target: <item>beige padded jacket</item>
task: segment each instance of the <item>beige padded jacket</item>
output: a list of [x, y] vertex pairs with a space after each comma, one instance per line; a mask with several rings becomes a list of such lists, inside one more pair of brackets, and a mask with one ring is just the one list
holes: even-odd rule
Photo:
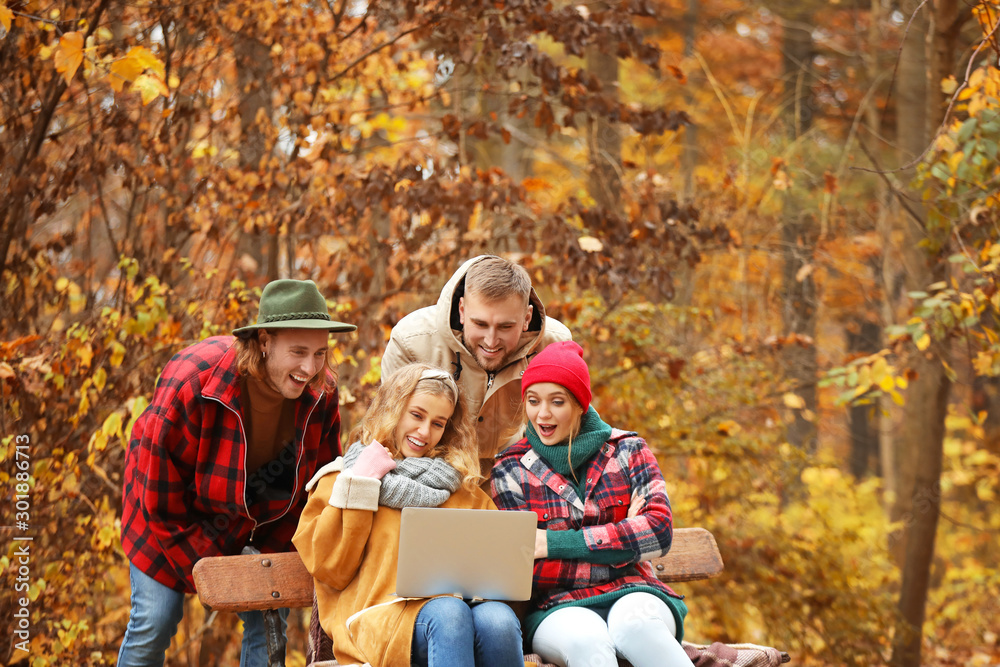
[[481, 462], [485, 476], [489, 475], [495, 455], [505, 447], [518, 439], [522, 419], [520, 381], [530, 358], [552, 342], [572, 339], [569, 329], [559, 321], [546, 316], [544, 307], [533, 288], [529, 297], [533, 312], [528, 332], [522, 333], [518, 347], [508, 365], [493, 373], [485, 372], [462, 342], [458, 306], [459, 299], [464, 293], [464, 278], [472, 265], [489, 257], [483, 254], [464, 263], [445, 285], [436, 304], [413, 312], [401, 319], [392, 330], [390, 339], [381, 362], [382, 378], [408, 363], [423, 362], [443, 368], [455, 376], [473, 413], [477, 415], [477, 430]]

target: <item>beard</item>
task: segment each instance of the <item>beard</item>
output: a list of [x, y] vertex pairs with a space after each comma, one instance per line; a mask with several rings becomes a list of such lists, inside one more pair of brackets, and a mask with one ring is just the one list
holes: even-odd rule
[[463, 344], [473, 357], [477, 365], [483, 370], [487, 372], [495, 372], [506, 366], [509, 361], [510, 354], [506, 352], [501, 357], [492, 359], [484, 357], [481, 353], [478, 345], [471, 347], [465, 339], [463, 334], [460, 338]]
[[473, 356], [478, 366], [488, 372], [494, 372], [501, 369], [508, 363], [509, 355], [506, 354], [499, 358], [495, 359], [488, 359], [482, 357], [477, 348], [473, 353]]

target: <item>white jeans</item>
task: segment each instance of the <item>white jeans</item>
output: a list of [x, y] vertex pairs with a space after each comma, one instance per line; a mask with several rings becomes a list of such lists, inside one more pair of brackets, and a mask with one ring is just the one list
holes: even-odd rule
[[617, 655], [627, 660], [635, 667], [691, 667], [692, 663], [687, 657], [676, 637], [676, 623], [672, 612], [664, 602], [650, 593], [635, 591], [617, 600], [604, 614], [582, 607], [565, 607], [554, 612], [545, 618], [537, 629], [532, 640], [532, 650], [548, 662], [564, 667], [618, 667]]

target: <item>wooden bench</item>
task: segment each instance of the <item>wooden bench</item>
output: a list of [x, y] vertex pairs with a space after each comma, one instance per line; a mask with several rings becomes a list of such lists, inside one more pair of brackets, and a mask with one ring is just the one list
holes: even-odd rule
[[[263, 610], [267, 629], [268, 667], [284, 667], [286, 640], [281, 632], [277, 609], [311, 607], [313, 602], [313, 579], [296, 552], [203, 558], [195, 564], [193, 575], [200, 600], [210, 610], [241, 612], [253, 610]], [[683, 582], [710, 578], [722, 573], [724, 565], [713, 535], [703, 528], [682, 528], [674, 531], [671, 549], [668, 554], [652, 561], [657, 577], [664, 582]]]

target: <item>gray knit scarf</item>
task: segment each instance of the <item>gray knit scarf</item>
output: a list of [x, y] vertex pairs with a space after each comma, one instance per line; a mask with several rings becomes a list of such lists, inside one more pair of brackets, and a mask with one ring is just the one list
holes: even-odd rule
[[[410, 457], [395, 461], [398, 466], [383, 477], [379, 497], [379, 505], [397, 509], [408, 507], [436, 507], [444, 503], [461, 485], [461, 476], [451, 465], [441, 458], [417, 457]], [[344, 470], [351, 469], [363, 450], [365, 446], [359, 441], [351, 445], [344, 457]]]

